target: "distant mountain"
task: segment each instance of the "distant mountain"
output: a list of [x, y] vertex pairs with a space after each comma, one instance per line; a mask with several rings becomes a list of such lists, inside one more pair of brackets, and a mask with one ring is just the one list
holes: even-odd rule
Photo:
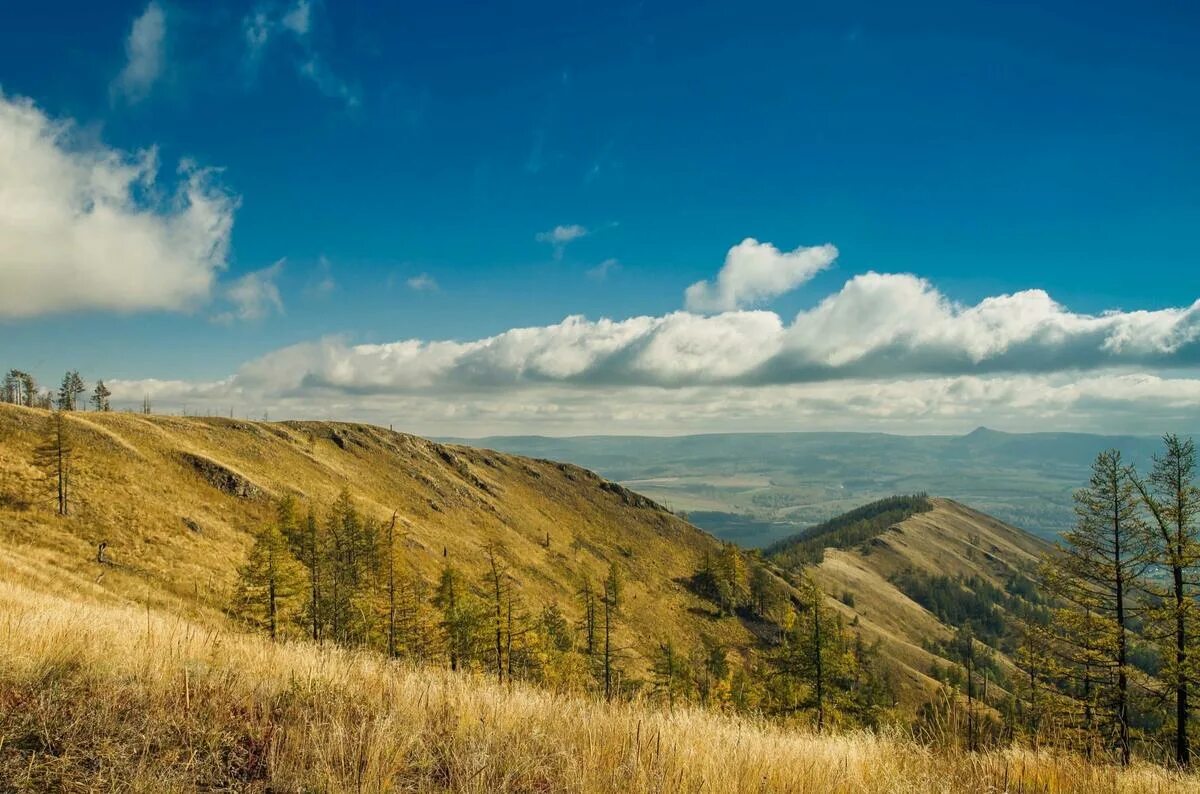
[[1060, 433], [1012, 434], [981, 427], [963, 436], [905, 436], [876, 433], [780, 433], [720, 434], [667, 437], [596, 436], [561, 438], [514, 436], [455, 441], [512, 453], [574, 462], [622, 483], [678, 511], [686, 511], [691, 522], [726, 539], [750, 546], [763, 546], [864, 503], [893, 494], [925, 492], [956, 499], [1047, 539], [1055, 536], [1073, 523], [1073, 492], [1085, 483], [1090, 465], [1097, 452], [1116, 446], [1136, 465], [1146, 466], [1159, 444], [1158, 438]]

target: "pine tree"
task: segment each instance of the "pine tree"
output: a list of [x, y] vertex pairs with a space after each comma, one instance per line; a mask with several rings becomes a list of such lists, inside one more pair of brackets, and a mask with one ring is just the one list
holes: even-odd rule
[[13, 404], [24, 405], [24, 384], [22, 376], [25, 374], [16, 369], [12, 369], [6, 375], [3, 384], [3, 391], [2, 398], [4, 402]]
[[1150, 616], [1158, 626], [1160, 654], [1165, 664], [1160, 676], [1171, 688], [1175, 703], [1174, 726], [1175, 761], [1182, 769], [1190, 766], [1192, 753], [1189, 740], [1190, 703], [1191, 685], [1200, 669], [1192, 651], [1196, 645], [1198, 581], [1200, 574], [1200, 489], [1196, 484], [1197, 467], [1194, 441], [1170, 433], [1163, 438], [1164, 453], [1155, 456], [1148, 482], [1134, 476], [1134, 483], [1143, 502], [1152, 517], [1154, 563], [1171, 575], [1169, 588], [1150, 588], [1163, 605]]
[[581, 626], [584, 637], [584, 653], [590, 659], [596, 654], [597, 646], [597, 615], [595, 590], [590, 577], [584, 575], [578, 594], [580, 599], [582, 610]]
[[398, 603], [397, 598], [398, 592], [396, 572], [396, 557], [395, 532], [397, 513], [393, 512], [386, 534], [386, 541], [385, 553], [387, 574], [387, 600], [388, 606], [387, 629], [387, 651], [389, 658], [396, 658], [398, 650], [397, 632], [398, 628]]
[[604, 581], [601, 603], [603, 610], [603, 651], [602, 664], [605, 700], [611, 700], [614, 694], [615, 657], [617, 650], [614, 644], [613, 625], [622, 604], [621, 594], [622, 588], [620, 573], [615, 562], [610, 564], [608, 575]]
[[1017, 704], [1026, 741], [1035, 749], [1040, 746], [1044, 732], [1050, 728], [1049, 722], [1055, 717], [1057, 700], [1056, 683], [1063, 675], [1056, 662], [1052, 638], [1049, 627], [1030, 616], [1015, 618], [1015, 628], [1019, 641], [1012, 658], [1020, 672], [1013, 680], [1013, 693], [1018, 699]]
[[102, 380], [98, 380], [92, 395], [91, 401], [96, 410], [102, 412], [107, 412], [111, 410], [109, 398], [111, 397], [111, 391], [107, 388]]
[[853, 681], [854, 668], [844, 627], [839, 618], [826, 606], [824, 593], [809, 577], [802, 575], [798, 583], [801, 602], [805, 608], [803, 613], [786, 622], [783, 643], [770, 659], [780, 679], [781, 689], [778, 696], [783, 697], [785, 710], [807, 708], [814, 712], [817, 730], [821, 731], [842, 705]]
[[297, 619], [313, 641], [322, 640], [324, 626], [321, 593], [321, 573], [325, 565], [325, 549], [324, 542], [326, 535], [321, 528], [314, 511], [310, 507], [303, 521], [298, 518], [296, 500], [289, 494], [281, 498], [276, 507], [276, 526], [284, 538], [291, 556], [303, 566], [306, 583], [303, 610], [297, 615]]
[[483, 615], [475, 599], [469, 591], [465, 579], [459, 570], [448, 559], [443, 568], [434, 597], [434, 603], [441, 612], [441, 625], [445, 638], [451, 670], [468, 669], [475, 660], [480, 640], [480, 630], [483, 624]]
[[78, 397], [87, 390], [77, 371], [69, 371], [64, 376], [58, 392], [58, 406], [61, 411], [76, 411]]
[[326, 603], [323, 610], [328, 619], [333, 641], [345, 645], [359, 645], [371, 642], [375, 627], [372, 615], [377, 614], [378, 585], [381, 569], [381, 544], [377, 525], [365, 519], [356, 509], [348, 490], [343, 490], [332, 507], [327, 524], [326, 564], [329, 586], [326, 590]]
[[34, 450], [33, 459], [34, 465], [43, 471], [51, 482], [55, 485], [57, 513], [62, 516], [69, 515], [71, 505], [73, 448], [70, 429], [62, 412], [54, 411], [49, 416], [42, 441]]
[[234, 613], [252, 625], [265, 629], [273, 640], [278, 637], [280, 630], [295, 607], [298, 595], [303, 592], [305, 580], [303, 568], [290, 554], [283, 536], [277, 526], [270, 525], [260, 530], [244, 565], [239, 569], [234, 604]]
[[508, 595], [507, 568], [499, 556], [495, 545], [489, 544], [486, 549], [488, 564], [486, 579], [488, 593], [492, 600], [494, 646], [493, 651], [494, 657], [492, 661], [499, 681], [503, 682], [506, 667], [504, 661], [505, 642], [504, 638], [505, 628], [505, 602]]
[[1077, 527], [1066, 533], [1053, 558], [1044, 568], [1044, 579], [1050, 593], [1075, 608], [1056, 612], [1059, 623], [1058, 640], [1066, 650], [1083, 690], [1086, 730], [1090, 730], [1092, 697], [1096, 697], [1107, 714], [1121, 763], [1128, 764], [1131, 756], [1130, 715], [1130, 626], [1137, 610], [1132, 595], [1144, 585], [1144, 575], [1150, 560], [1147, 530], [1140, 516], [1140, 506], [1135, 483], [1118, 450], [1111, 450], [1101, 453], [1094, 462], [1089, 485], [1076, 494]]
[[652, 666], [653, 682], [654, 691], [667, 702], [668, 708], [673, 708], [677, 699], [685, 700], [691, 688], [691, 673], [686, 656], [679, 653], [673, 642], [668, 640], [659, 645], [658, 654]]

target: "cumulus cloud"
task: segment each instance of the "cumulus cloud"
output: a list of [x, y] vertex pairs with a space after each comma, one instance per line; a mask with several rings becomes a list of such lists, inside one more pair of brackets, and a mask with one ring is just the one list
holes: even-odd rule
[[125, 44], [126, 64], [112, 83], [111, 90], [114, 98], [122, 98], [131, 103], [139, 102], [148, 96], [152, 87], [163, 71], [165, 60], [166, 17], [162, 7], [152, 0], [140, 16], [135, 19]]
[[265, 393], [298, 394], [313, 390], [353, 395], [500, 394], [551, 386], [598, 394], [606, 389], [653, 388], [669, 390], [715, 387], [747, 389], [792, 385], [882, 381], [926, 378], [1006, 376], [1196, 368], [1200, 363], [1200, 300], [1190, 307], [1093, 315], [1072, 313], [1038, 289], [990, 298], [968, 307], [953, 304], [926, 282], [913, 276], [868, 273], [852, 279], [840, 290], [787, 324], [775, 312], [742, 310], [707, 316], [683, 312], [618, 320], [569, 317], [553, 325], [511, 329], [497, 335], [469, 341], [410, 340], [356, 346], [337, 338], [302, 344], [271, 353], [242, 367], [231, 382]]
[[213, 172], [186, 161], [180, 164], [174, 186], [160, 184], [156, 149], [128, 153], [80, 139], [72, 123], [52, 120], [29, 100], [0, 95], [0, 317], [28, 317], [50, 313], [93, 309], [122, 311], [190, 309], [207, 298], [219, 272], [224, 269], [237, 200], [216, 186]]
[[214, 321], [224, 324], [240, 321], [244, 322], [261, 320], [274, 313], [283, 314], [284, 306], [276, 281], [284, 268], [285, 260], [281, 259], [268, 268], [248, 273], [229, 283], [224, 290], [224, 296], [231, 308], [214, 316]]
[[800, 247], [785, 254], [769, 243], [762, 243], [752, 238], [747, 238], [730, 249], [715, 282], [701, 281], [688, 287], [685, 294], [685, 305], [690, 311], [705, 312], [728, 311], [755, 305], [796, 288], [833, 263], [838, 254], [837, 248], [829, 244], [812, 247]]

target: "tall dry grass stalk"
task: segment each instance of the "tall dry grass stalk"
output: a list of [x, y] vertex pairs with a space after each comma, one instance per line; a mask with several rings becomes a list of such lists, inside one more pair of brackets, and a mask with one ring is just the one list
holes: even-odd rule
[[378, 656], [298, 644], [284, 645], [207, 628], [143, 608], [84, 603], [0, 582], [0, 788], [14, 790], [269, 791], [652, 792], [1077, 792], [1166, 792], [1200, 790], [1196, 781], [1145, 764], [1125, 770], [1089, 764], [1077, 757], [1019, 749], [970, 755], [939, 754], [901, 736], [858, 732], [821, 736], [693, 710], [656, 711], [639, 705], [602, 703], [517, 687], [503, 688], [486, 678], [392, 664]]

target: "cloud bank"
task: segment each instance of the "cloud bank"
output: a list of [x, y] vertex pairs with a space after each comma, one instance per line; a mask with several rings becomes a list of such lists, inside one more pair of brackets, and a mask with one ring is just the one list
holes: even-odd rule
[[569, 317], [554, 325], [512, 329], [491, 337], [461, 342], [412, 339], [383, 344], [351, 345], [333, 338], [282, 349], [243, 366], [234, 382], [280, 393], [315, 387], [351, 394], [421, 393], [448, 390], [480, 390], [554, 384], [585, 388], [645, 386], [673, 389], [700, 386], [753, 386], [940, 376], [1044, 373], [1147, 368], [1190, 368], [1200, 365], [1200, 300], [1188, 307], [1091, 315], [1071, 312], [1039, 289], [989, 298], [970, 306], [955, 305], [925, 280], [909, 275], [867, 273], [850, 279], [840, 290], [786, 324], [775, 312], [739, 310], [708, 316], [684, 312], [617, 320]]
[[274, 414], [389, 420], [402, 416], [408, 427], [430, 433], [659, 433], [692, 430], [837, 428], [951, 431], [986, 422], [1016, 429], [1092, 429], [1157, 432], [1167, 427], [1195, 430], [1200, 399], [1200, 303], [1153, 311], [1074, 313], [1038, 289], [991, 297], [972, 305], [955, 304], [925, 280], [911, 275], [868, 273], [851, 278], [841, 289], [787, 322], [771, 310], [735, 310], [707, 316], [686, 311], [616, 320], [571, 316], [553, 325], [513, 329], [482, 339], [459, 341], [409, 339], [385, 344], [351, 344], [335, 337], [286, 347], [247, 363], [225, 380], [201, 384], [145, 382], [117, 384], [133, 400], [150, 391], [160, 400], [265, 405]]
[[225, 268], [237, 199], [216, 186], [212, 172], [185, 161], [179, 165], [174, 186], [161, 184], [156, 149], [127, 153], [84, 139], [70, 123], [52, 120], [29, 100], [0, 96], [0, 318], [28, 317], [50, 313], [97, 309], [123, 312], [189, 309], [208, 297], [218, 273]]

